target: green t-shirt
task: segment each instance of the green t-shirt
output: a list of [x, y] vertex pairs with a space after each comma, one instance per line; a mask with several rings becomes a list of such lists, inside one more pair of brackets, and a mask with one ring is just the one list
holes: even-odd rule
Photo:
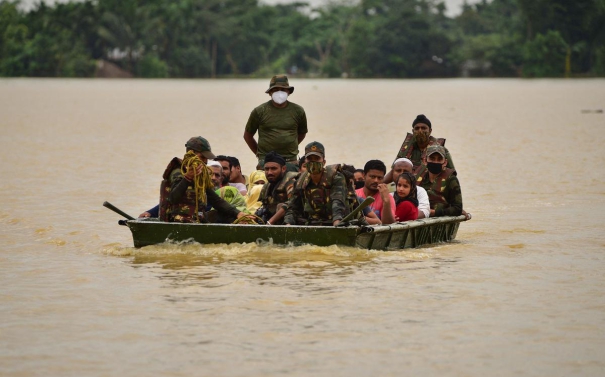
[[283, 108], [278, 108], [273, 105], [271, 100], [255, 108], [251, 113], [245, 128], [246, 131], [254, 135], [257, 131], [259, 132], [257, 157], [262, 160], [266, 154], [271, 151], [275, 151], [281, 155], [287, 160], [293, 160], [297, 159], [298, 153], [298, 134], [307, 134], [307, 121], [305, 112], [303, 108], [295, 103], [289, 102], [287, 106]]

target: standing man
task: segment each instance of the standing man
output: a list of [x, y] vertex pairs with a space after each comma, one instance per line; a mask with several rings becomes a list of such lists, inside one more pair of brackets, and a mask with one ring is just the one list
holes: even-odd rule
[[[288, 96], [293, 93], [294, 87], [290, 86], [286, 75], [276, 75], [271, 79], [269, 89], [265, 92], [270, 95], [271, 99], [257, 107], [252, 111], [248, 120], [243, 137], [250, 149], [256, 156], [258, 160], [257, 170], [264, 166], [264, 158], [267, 153], [274, 151], [284, 157], [287, 163], [287, 171], [298, 171], [298, 146], [305, 137], [308, 131], [305, 111], [301, 106], [288, 101]], [[257, 142], [254, 138], [257, 130], [259, 134]]]
[[307, 171], [301, 174], [297, 181], [288, 206], [284, 220], [285, 225], [305, 224], [310, 225], [337, 225], [349, 213], [347, 184], [344, 175], [337, 170], [341, 167], [337, 165], [325, 166], [325, 150], [322, 144], [318, 142], [312, 142], [305, 147], [305, 152]]
[[[419, 168], [422, 164], [423, 159], [426, 158], [426, 150], [429, 145], [439, 145], [444, 146], [446, 140], [443, 138], [436, 138], [431, 136], [432, 130], [432, 125], [429, 119], [425, 115], [421, 114], [416, 117], [412, 124], [413, 134], [407, 133], [406, 137], [396, 158], [407, 158], [412, 161], [415, 175], [417, 173]], [[447, 167], [451, 169], [455, 169], [453, 161], [449, 152], [445, 147], [444, 149], [447, 157]], [[385, 183], [390, 183], [394, 177], [387, 176], [385, 179]]]
[[384, 225], [395, 223], [395, 203], [394, 198], [390, 195], [388, 187], [383, 181], [386, 173], [386, 166], [381, 160], [369, 160], [364, 167], [364, 187], [356, 190], [357, 196], [363, 199], [370, 196], [376, 200], [369, 207], [378, 217]]

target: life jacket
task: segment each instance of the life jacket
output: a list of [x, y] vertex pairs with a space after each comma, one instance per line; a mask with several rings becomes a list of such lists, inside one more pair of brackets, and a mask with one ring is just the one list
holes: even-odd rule
[[[420, 163], [416, 164], [411, 158], [414, 150], [415, 150], [415, 144], [413, 141], [413, 134], [407, 133], [406, 137], [403, 142], [399, 152], [396, 158], [408, 158], [413, 162], [415, 171], [418, 166], [422, 165], [422, 160], [425, 156], [426, 150], [422, 152]], [[436, 138], [430, 135], [428, 146], [438, 144], [444, 146], [447, 139], [441, 138]]]
[[[426, 190], [428, 195], [431, 209], [435, 209], [436, 205], [442, 204], [447, 207], [449, 204], [445, 198], [444, 193], [447, 188], [447, 183], [449, 178], [453, 175], [458, 175], [454, 169], [446, 168], [436, 177], [435, 181], [431, 184], [430, 188]], [[429, 179], [428, 172], [422, 176], [418, 176], [417, 181], [418, 185], [422, 186], [423, 181]]]
[[263, 206], [268, 213], [268, 218], [272, 217], [277, 211], [277, 206], [280, 204], [285, 203], [289, 200], [287, 191], [288, 187], [294, 183], [293, 181], [297, 178], [300, 173], [296, 172], [286, 172], [280, 181], [271, 192], [269, 192], [271, 184], [268, 182], [263, 185], [260, 196], [260, 200], [263, 204]]
[[[196, 211], [196, 207], [195, 190], [193, 184], [189, 185], [184, 195], [178, 203], [172, 203], [168, 200], [171, 190], [171, 175], [177, 168], [180, 172], [182, 161], [180, 158], [174, 157], [168, 165], [163, 174], [163, 178], [160, 189], [160, 200], [159, 217], [161, 221], [189, 223], [194, 222], [200, 222], [199, 215]], [[203, 211], [205, 203], [199, 203], [199, 210]]]
[[[343, 170], [339, 164], [325, 166], [324, 171], [316, 187], [308, 188], [311, 178], [309, 172], [302, 173], [297, 182], [295, 188], [296, 191], [302, 193], [304, 197], [304, 213], [309, 222], [331, 222], [332, 218], [332, 210], [330, 200], [330, 195], [335, 175]], [[345, 200], [345, 204], [349, 205], [348, 200]], [[349, 195], [347, 192], [347, 199]]]

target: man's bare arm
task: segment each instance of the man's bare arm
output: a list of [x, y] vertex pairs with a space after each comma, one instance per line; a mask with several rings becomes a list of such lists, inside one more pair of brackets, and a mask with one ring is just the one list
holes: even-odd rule
[[258, 150], [258, 145], [255, 139], [253, 134], [247, 131], [245, 131], [243, 137], [245, 141], [249, 147], [252, 152], [256, 155]]

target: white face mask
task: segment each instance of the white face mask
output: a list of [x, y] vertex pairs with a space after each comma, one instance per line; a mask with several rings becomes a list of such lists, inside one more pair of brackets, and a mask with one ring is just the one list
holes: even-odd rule
[[286, 101], [288, 97], [288, 93], [283, 91], [276, 91], [271, 96], [274, 102], [278, 104], [282, 104]]

